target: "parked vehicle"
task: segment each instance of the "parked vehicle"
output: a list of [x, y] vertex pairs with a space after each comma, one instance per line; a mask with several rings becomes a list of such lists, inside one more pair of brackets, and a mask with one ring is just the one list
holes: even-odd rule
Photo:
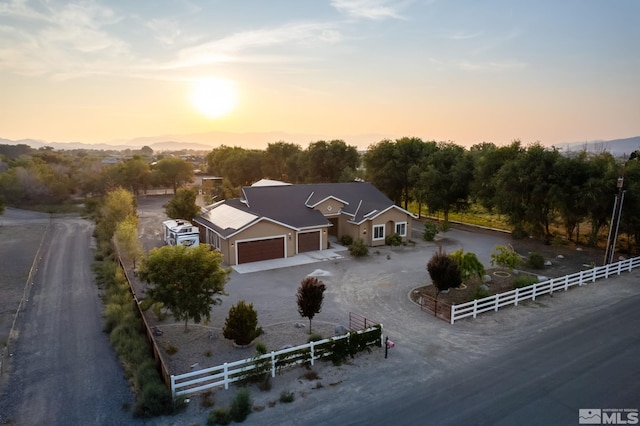
[[163, 239], [166, 244], [171, 245], [182, 245], [190, 247], [194, 247], [199, 245], [199, 240], [200, 240], [198, 227], [193, 225], [189, 221], [178, 219], [173, 220], [167, 220], [162, 223], [163, 233]]

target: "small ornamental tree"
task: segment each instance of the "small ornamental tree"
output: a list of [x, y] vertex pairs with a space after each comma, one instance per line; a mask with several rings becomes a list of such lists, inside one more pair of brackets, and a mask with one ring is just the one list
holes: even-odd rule
[[298, 311], [301, 316], [309, 319], [309, 334], [311, 334], [311, 323], [314, 316], [321, 311], [324, 295], [326, 288], [325, 284], [321, 281], [314, 277], [307, 277], [303, 279], [297, 292], [297, 297]]
[[437, 226], [435, 223], [428, 221], [424, 222], [423, 239], [426, 241], [434, 241], [436, 235], [437, 235], [439, 231]]
[[521, 261], [521, 257], [516, 251], [509, 247], [501, 245], [496, 245], [494, 252], [492, 252], [490, 256], [492, 265], [496, 265], [508, 268], [509, 270], [513, 270]]
[[454, 251], [449, 256], [457, 263], [460, 270], [462, 281], [466, 282], [474, 277], [482, 278], [485, 272], [484, 267], [475, 254], [470, 252], [465, 253], [462, 249]]
[[121, 254], [128, 258], [133, 263], [133, 267], [135, 270], [137, 260], [144, 256], [144, 251], [138, 239], [137, 225], [138, 221], [135, 216], [129, 216], [123, 221], [117, 224], [114, 236], [117, 246], [121, 252]]
[[250, 343], [257, 337], [262, 334], [262, 328], [258, 327], [257, 313], [254, 309], [253, 304], [246, 304], [244, 300], [240, 300], [237, 304], [231, 307], [223, 329], [223, 334], [225, 338], [232, 340], [238, 345], [246, 345]]
[[436, 296], [441, 292], [445, 291], [451, 288], [456, 288], [461, 285], [462, 281], [460, 270], [456, 261], [450, 256], [441, 250], [440, 250], [432, 256], [427, 265], [427, 269], [434, 285], [437, 290]]

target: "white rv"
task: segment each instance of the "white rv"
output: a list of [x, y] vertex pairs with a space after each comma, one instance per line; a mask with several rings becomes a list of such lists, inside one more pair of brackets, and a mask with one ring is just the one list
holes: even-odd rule
[[199, 246], [199, 231], [198, 227], [193, 225], [188, 221], [179, 219], [167, 220], [162, 223], [163, 233], [163, 239], [166, 244], [171, 245], [182, 245], [190, 247]]

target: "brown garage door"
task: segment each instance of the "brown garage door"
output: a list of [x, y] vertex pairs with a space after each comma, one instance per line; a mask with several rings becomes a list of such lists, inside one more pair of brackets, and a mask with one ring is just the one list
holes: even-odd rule
[[284, 238], [282, 237], [269, 239], [243, 242], [238, 243], [238, 264], [280, 258], [284, 258]]
[[298, 234], [298, 253], [320, 250], [320, 231], [311, 232], [303, 233]]

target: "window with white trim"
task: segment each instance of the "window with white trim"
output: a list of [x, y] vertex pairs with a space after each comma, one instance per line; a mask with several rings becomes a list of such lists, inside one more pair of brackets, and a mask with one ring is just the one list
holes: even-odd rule
[[395, 233], [403, 237], [405, 237], [407, 234], [407, 222], [397, 222], [395, 225]]
[[385, 237], [385, 225], [374, 225], [373, 228], [373, 236], [372, 240], [376, 241], [377, 240], [383, 240]]

